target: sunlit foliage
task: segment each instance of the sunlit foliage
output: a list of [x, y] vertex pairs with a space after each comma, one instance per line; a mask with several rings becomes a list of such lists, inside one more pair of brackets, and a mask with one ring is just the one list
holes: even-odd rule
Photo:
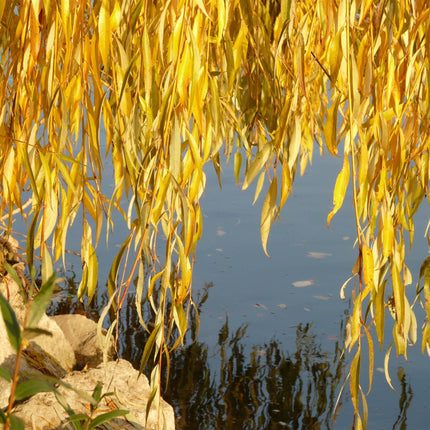
[[[221, 182], [220, 155], [233, 160], [237, 179], [245, 190], [256, 179], [255, 199], [264, 190], [261, 224], [262, 247], [266, 253], [270, 228], [288, 198], [298, 168], [303, 173], [312, 158], [315, 146], [344, 160], [335, 185], [332, 211], [328, 216], [328, 225], [342, 204], [349, 187], [355, 209], [358, 257], [354, 268], [353, 309], [347, 346], [354, 355], [350, 375], [350, 387], [357, 429], [366, 424], [367, 410], [359, 376], [363, 342], [368, 343], [370, 384], [373, 370], [373, 340], [383, 343], [386, 306], [394, 319], [393, 339], [397, 353], [406, 356], [408, 345], [417, 341], [417, 322], [405, 289], [413, 280], [404, 258], [414, 238], [413, 216], [427, 195], [429, 182], [430, 46], [429, 9], [425, 1], [363, 0], [285, 1], [263, 0], [139, 0], [0, 0], [0, 175], [1, 181], [0, 214], [10, 232], [13, 211], [19, 209], [28, 223], [27, 260], [31, 271], [34, 266], [33, 253], [40, 255], [46, 280], [52, 271], [52, 262], [65, 257], [67, 233], [74, 222], [82, 229], [81, 259], [84, 271], [78, 295], [94, 296], [99, 270], [96, 249], [105, 225], [109, 236], [114, 212], [121, 212], [130, 230], [110, 270], [108, 289], [118, 312], [133, 279], [138, 274], [136, 302], [139, 311], [143, 300], [150, 300], [156, 317], [147, 345], [142, 354], [142, 369], [150, 358], [152, 388], [158, 396], [162, 354], [169, 355], [168, 344], [177, 347], [186, 332], [192, 297], [192, 273], [196, 245], [203, 231], [199, 200], [205, 188], [204, 164], [212, 162]], [[421, 271], [423, 304], [430, 317], [430, 260], [425, 260]], [[105, 161], [108, 153], [112, 160], [115, 185], [112, 195], [103, 195], [102, 180], [111, 176]], [[430, 346], [430, 326], [427, 318], [423, 326], [422, 349]], [[104, 130], [107, 142], [100, 140]], [[377, 339], [371, 339], [374, 326]]]

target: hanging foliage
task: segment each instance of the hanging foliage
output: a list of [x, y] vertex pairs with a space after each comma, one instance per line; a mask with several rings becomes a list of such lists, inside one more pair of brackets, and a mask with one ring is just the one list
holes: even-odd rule
[[[353, 198], [357, 231], [358, 255], [353, 271], [353, 312], [349, 323], [348, 350], [354, 354], [350, 371], [350, 387], [357, 428], [365, 427], [368, 413], [360, 382], [361, 353], [368, 350], [370, 386], [373, 372], [373, 326], [381, 348], [384, 341], [385, 307], [389, 307], [394, 322], [392, 337], [397, 353], [406, 356], [408, 346], [417, 340], [417, 323], [408, 292], [413, 279], [405, 260], [405, 249], [413, 245], [415, 212], [428, 194], [429, 177], [430, 53], [430, 14], [425, 2], [350, 0], [259, 1], [239, 0], [61, 0], [0, 0], [0, 213], [6, 229], [12, 231], [12, 214], [17, 208], [28, 222], [27, 257], [30, 271], [34, 271], [33, 253], [40, 254], [44, 265], [65, 258], [67, 234], [74, 223], [82, 229], [81, 254], [83, 273], [78, 295], [94, 297], [99, 269], [96, 249], [105, 225], [110, 230], [116, 212], [122, 214], [130, 230], [110, 268], [108, 288], [118, 313], [132, 281], [137, 275], [136, 298], [138, 313], [143, 299], [150, 302], [156, 318], [143, 354], [141, 368], [150, 367], [154, 398], [158, 398], [162, 357], [180, 344], [187, 330], [192, 296], [192, 275], [196, 245], [202, 233], [202, 217], [199, 201], [207, 182], [203, 166], [212, 162], [221, 183], [220, 157], [234, 158], [235, 176], [245, 190], [258, 178], [255, 199], [266, 189], [261, 217], [261, 244], [267, 255], [270, 228], [289, 197], [298, 167], [302, 174], [312, 159], [314, 148], [344, 159], [334, 187], [333, 209], [327, 217], [328, 226], [346, 198]], [[417, 290], [428, 315], [423, 326], [422, 349], [430, 347], [429, 321], [430, 262], [427, 258], [421, 269]], [[102, 192], [107, 156], [111, 157], [115, 184], [112, 196]]]

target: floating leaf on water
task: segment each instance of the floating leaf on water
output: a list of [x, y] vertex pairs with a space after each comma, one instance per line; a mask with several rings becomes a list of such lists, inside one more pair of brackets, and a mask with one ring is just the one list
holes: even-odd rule
[[327, 339], [330, 340], [337, 340], [338, 338], [338, 336], [336, 335], [331, 335], [327, 336]]
[[312, 311], [311, 310], [310, 308], [306, 307], [304, 307], [304, 310], [308, 312]]
[[307, 255], [309, 257], [317, 259], [322, 259], [328, 257], [333, 255], [331, 253], [317, 252], [308, 252]]
[[223, 249], [219, 248], [216, 248], [216, 251], [221, 252], [223, 252]]
[[295, 287], [298, 288], [300, 288], [307, 287], [314, 284], [314, 281], [312, 280], [304, 280], [300, 281], [296, 281], [291, 284]]
[[350, 240], [350, 237], [349, 236], [345, 236], [341, 239], [345, 240], [343, 241]]
[[266, 351], [264, 350], [257, 350], [256, 352], [259, 357], [260, 355], [260, 357], [265, 355], [266, 353]]
[[282, 309], [288, 308], [287, 307], [287, 305], [282, 303], [277, 305], [276, 306]]
[[227, 233], [220, 227], [219, 227], [216, 232], [216, 235], [219, 236], [223, 236]]
[[253, 305], [255, 306], [253, 307], [262, 308], [265, 310], [267, 310], [267, 307], [263, 304], [257, 303]]
[[328, 300], [332, 297], [329, 296], [326, 296], [314, 295], [313, 297], [319, 300]]

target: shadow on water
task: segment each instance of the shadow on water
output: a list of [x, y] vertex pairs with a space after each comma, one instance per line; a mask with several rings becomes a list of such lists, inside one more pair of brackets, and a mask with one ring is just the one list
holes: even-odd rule
[[[275, 337], [261, 345], [251, 344], [247, 336], [248, 325], [244, 324], [236, 328], [230, 327], [227, 316], [218, 332], [216, 344], [212, 345], [197, 339], [197, 321], [193, 318], [183, 347], [172, 353], [168, 385], [165, 371], [163, 375], [163, 396], [175, 409], [177, 428], [181, 430], [262, 429], [329, 429], [337, 427], [333, 420], [336, 415], [336, 399], [345, 377], [348, 365], [342, 352], [345, 334], [345, 321], [341, 321], [338, 339], [332, 344], [329, 351], [322, 346], [311, 323], [300, 323], [295, 328], [295, 341], [284, 344]], [[148, 334], [140, 327], [135, 309], [134, 297], [131, 293], [121, 315], [121, 327], [119, 335], [119, 355], [133, 363], [139, 369], [141, 356]], [[51, 306], [50, 313], [83, 313], [92, 318], [97, 314], [108, 300], [104, 293], [95, 298], [89, 310], [76, 300], [76, 285], [73, 276], [66, 279], [61, 293]], [[414, 395], [403, 370], [399, 366], [397, 374], [401, 388], [398, 417], [392, 420], [394, 430], [406, 430], [407, 411]], [[204, 315], [204, 305], [208, 298], [211, 285], [207, 283], [195, 300], [200, 315]], [[145, 305], [144, 312], [150, 318], [150, 307]], [[342, 404], [342, 398], [337, 407], [338, 411]]]

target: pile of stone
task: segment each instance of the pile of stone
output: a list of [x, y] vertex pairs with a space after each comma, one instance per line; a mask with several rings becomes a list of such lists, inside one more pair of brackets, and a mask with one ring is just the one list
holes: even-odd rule
[[[114, 393], [101, 401], [94, 416], [118, 409], [124, 409], [130, 412], [123, 417], [118, 417], [99, 428], [122, 429], [175, 429], [173, 408], [162, 399], [159, 408], [154, 403], [146, 420], [146, 406], [151, 391], [147, 378], [132, 367], [130, 363], [123, 359], [113, 360], [114, 352], [112, 347], [108, 348], [108, 360], [103, 361], [103, 352], [97, 334], [97, 324], [84, 316], [76, 314], [71, 315], [43, 316], [38, 327], [51, 333], [52, 337], [44, 334], [31, 339], [21, 360], [19, 374], [19, 383], [35, 377], [34, 375], [48, 375], [56, 378], [73, 387], [74, 391], [58, 385], [58, 390], [76, 414], [90, 414], [88, 401], [77, 392], [91, 394], [99, 381], [102, 385], [102, 393]], [[24, 420], [26, 429], [74, 429], [73, 425], [68, 422], [68, 416], [53, 392], [39, 393], [16, 405], [12, 412]], [[0, 279], [0, 291], [9, 301], [17, 316], [18, 321], [22, 326], [26, 309], [19, 287], [8, 274]], [[7, 369], [12, 376], [16, 362], [16, 353], [10, 345], [3, 319], [0, 317], [0, 366]], [[0, 408], [6, 410], [9, 400], [11, 384], [0, 377]]]

